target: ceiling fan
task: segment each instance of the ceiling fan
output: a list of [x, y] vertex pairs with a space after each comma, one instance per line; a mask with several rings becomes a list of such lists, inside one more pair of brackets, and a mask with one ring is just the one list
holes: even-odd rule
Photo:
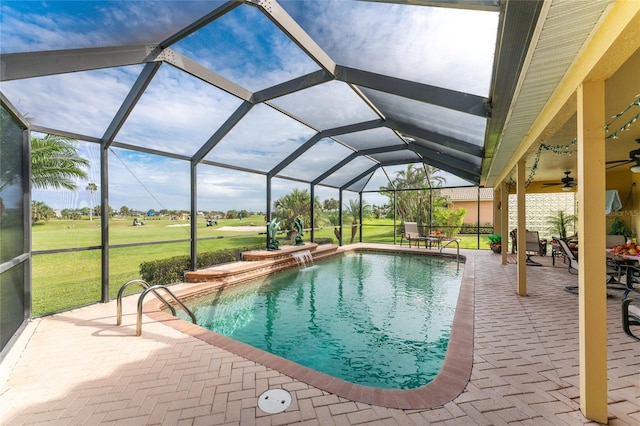
[[543, 187], [549, 187], [553, 186], [562, 185], [562, 190], [565, 191], [571, 191], [577, 184], [574, 180], [574, 178], [569, 176], [571, 172], [572, 171], [564, 171], [565, 177], [562, 178], [560, 182], [548, 183], [543, 184]]
[[[636, 149], [629, 152], [629, 159], [621, 160], [615, 160], [606, 162], [607, 165], [609, 165], [608, 169], [613, 168], [632, 163], [636, 163], [630, 168], [632, 172], [636, 173], [640, 172], [640, 149]], [[635, 141], [640, 144], [640, 139], [636, 139]]]

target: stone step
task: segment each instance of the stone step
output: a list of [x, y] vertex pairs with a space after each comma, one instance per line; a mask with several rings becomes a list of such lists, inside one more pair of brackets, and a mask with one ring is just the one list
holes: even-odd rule
[[283, 246], [279, 251], [253, 251], [243, 253], [243, 261], [229, 263], [195, 271], [189, 271], [185, 273], [185, 283], [206, 283], [214, 288], [224, 287], [236, 284], [275, 273], [288, 268], [296, 267], [297, 263], [293, 256], [294, 253], [304, 250], [309, 250], [314, 260], [322, 259], [338, 253], [338, 246], [333, 244], [326, 244], [320, 245], [313, 243], [307, 243], [303, 246]]

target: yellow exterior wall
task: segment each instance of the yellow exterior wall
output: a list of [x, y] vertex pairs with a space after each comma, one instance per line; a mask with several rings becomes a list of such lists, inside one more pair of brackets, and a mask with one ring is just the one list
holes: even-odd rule
[[[640, 237], [640, 231], [640, 175], [630, 172], [630, 167], [634, 164], [629, 164], [607, 171], [606, 178], [606, 189], [618, 189], [623, 206], [621, 211], [613, 213], [607, 217], [607, 232], [609, 232], [611, 224], [616, 218], [622, 219], [632, 230], [634, 234], [628, 237]], [[629, 93], [640, 94], [640, 80], [639, 76], [640, 64], [640, 50], [637, 50], [629, 59], [610, 79], [605, 82], [605, 104], [611, 109], [604, 112], [607, 118], [623, 110], [630, 103]], [[616, 144], [617, 140], [607, 139], [604, 144]], [[627, 157], [621, 156], [617, 158], [607, 158], [607, 160], [621, 160]], [[633, 125], [640, 126], [640, 122]]]
[[606, 231], [610, 234], [611, 225], [617, 218], [621, 219], [633, 230], [635, 235], [630, 235], [626, 237], [633, 237], [637, 236], [638, 217], [638, 211], [637, 192], [635, 187], [632, 187], [635, 175], [640, 181], [640, 176], [632, 174], [627, 167], [622, 170], [614, 172], [607, 173], [606, 178], [606, 189], [617, 189], [623, 206], [622, 210], [609, 214], [606, 219]]

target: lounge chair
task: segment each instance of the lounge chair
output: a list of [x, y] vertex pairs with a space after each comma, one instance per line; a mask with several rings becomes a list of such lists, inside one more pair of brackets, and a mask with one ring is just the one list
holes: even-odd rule
[[404, 231], [401, 235], [401, 239], [400, 246], [404, 238], [409, 242], [409, 247], [411, 247], [411, 242], [415, 241], [418, 248], [421, 240], [426, 248], [426, 244], [429, 239], [425, 236], [421, 236], [419, 232], [417, 222], [404, 222]]
[[557, 243], [560, 248], [562, 254], [568, 262], [568, 269], [570, 273], [574, 274], [578, 274], [578, 261], [574, 254], [569, 247], [567, 241], [561, 238], [557, 238]]
[[555, 261], [556, 257], [562, 257], [563, 263], [565, 264], [567, 263], [567, 259], [559, 244], [560, 237], [556, 237], [552, 236], [551, 239], [552, 250], [551, 254], [552, 258], [552, 266], [555, 266]]
[[[574, 254], [569, 247], [567, 243], [564, 239], [558, 238], [557, 241], [562, 252], [568, 262], [568, 269], [570, 273], [574, 274], [578, 274], [578, 270], [579, 266], [578, 261]], [[606, 270], [607, 279], [607, 283], [612, 282], [618, 282], [614, 279], [619, 273], [618, 269], [610, 267], [608, 264]], [[578, 293], [578, 286], [566, 286], [565, 291], [576, 294]], [[607, 298], [611, 295], [607, 294]]]

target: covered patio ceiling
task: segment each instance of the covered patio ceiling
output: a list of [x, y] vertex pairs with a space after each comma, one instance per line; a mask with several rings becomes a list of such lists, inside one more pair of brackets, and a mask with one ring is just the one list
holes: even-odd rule
[[[578, 2], [568, 1], [550, 1], [543, 4], [537, 26], [527, 53], [507, 118], [499, 136], [494, 132], [487, 132], [486, 155], [483, 170], [483, 184], [494, 187], [503, 180], [516, 181], [515, 164], [524, 158], [527, 182], [544, 183], [560, 181], [566, 171], [572, 172], [572, 177], [577, 178], [577, 118], [576, 87], [582, 81], [606, 79], [605, 108], [608, 126], [605, 132], [607, 172], [628, 172], [632, 164], [620, 160], [629, 160], [631, 151], [639, 149], [640, 125], [635, 125], [640, 109], [640, 81], [637, 70], [640, 65], [640, 18], [631, 8], [624, 18], [624, 13], [611, 13], [617, 2], [601, 1]], [[605, 23], [607, 19], [617, 24]], [[623, 15], [621, 20], [614, 16]]]

